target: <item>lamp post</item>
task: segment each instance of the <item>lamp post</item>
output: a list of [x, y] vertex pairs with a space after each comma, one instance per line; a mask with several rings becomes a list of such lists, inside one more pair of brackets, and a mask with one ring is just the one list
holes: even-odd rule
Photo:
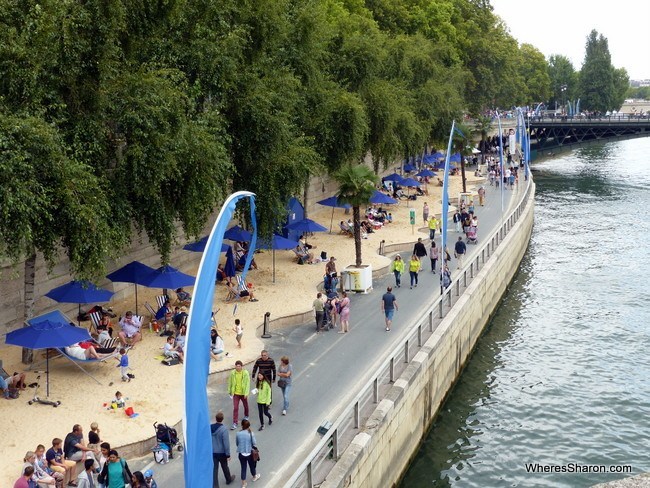
[[566, 94], [567, 86], [566, 84], [562, 84], [560, 87], [562, 100], [563, 114], [566, 115], [566, 103], [565, 98], [566, 100]]

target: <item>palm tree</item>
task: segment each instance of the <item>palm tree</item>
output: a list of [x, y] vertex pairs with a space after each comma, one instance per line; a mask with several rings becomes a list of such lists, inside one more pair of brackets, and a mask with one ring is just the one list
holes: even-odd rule
[[481, 138], [481, 147], [480, 145], [481, 153], [481, 161], [484, 165], [485, 161], [485, 154], [486, 142], [487, 136], [490, 131], [492, 127], [492, 118], [488, 116], [478, 115], [475, 119], [476, 126], [476, 130], [480, 132]]
[[454, 153], [460, 153], [461, 157], [461, 172], [463, 193], [467, 192], [466, 188], [465, 165], [465, 156], [470, 156], [472, 152], [471, 138], [470, 140], [471, 131], [469, 127], [463, 124], [456, 124], [457, 131], [454, 131], [453, 138], [453, 149]]
[[361, 164], [348, 164], [340, 169], [334, 176], [339, 185], [339, 190], [337, 194], [337, 198], [339, 202], [351, 204], [353, 208], [354, 237], [355, 243], [356, 267], [361, 267], [362, 263], [360, 223], [360, 207], [368, 204], [377, 184], [379, 179], [370, 168]]

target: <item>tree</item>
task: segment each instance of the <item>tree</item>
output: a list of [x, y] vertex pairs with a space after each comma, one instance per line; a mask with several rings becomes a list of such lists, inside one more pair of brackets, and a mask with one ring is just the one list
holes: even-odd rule
[[611, 56], [608, 47], [608, 42], [606, 38], [593, 29], [587, 38], [584, 61], [579, 77], [579, 93], [582, 107], [588, 110], [604, 112], [614, 108], [614, 70], [611, 64]]
[[539, 102], [546, 101], [550, 93], [551, 81], [548, 72], [548, 64], [543, 54], [533, 46], [529, 44], [522, 44], [519, 49], [520, 61], [521, 64], [519, 70], [526, 88], [525, 99], [519, 101], [520, 105], [530, 104], [534, 102]]
[[486, 162], [485, 161], [485, 152], [487, 152], [487, 145], [486, 141], [488, 134], [492, 127], [492, 118], [488, 116], [480, 115], [474, 117], [476, 128], [480, 133], [481, 137], [480, 150], [481, 148], [482, 163]]
[[577, 98], [577, 88], [578, 76], [571, 62], [568, 57], [562, 55], [554, 54], [549, 57], [548, 66], [548, 73], [550, 80], [550, 84], [551, 92], [549, 102], [549, 106], [553, 106], [556, 108], [563, 105], [568, 100]]
[[337, 193], [337, 198], [340, 202], [352, 205], [353, 209], [354, 237], [355, 243], [356, 267], [361, 267], [362, 263], [361, 238], [360, 225], [360, 207], [368, 204], [372, 196], [379, 179], [367, 166], [360, 164], [348, 164], [340, 169], [334, 176], [339, 185], [339, 189]]
[[459, 153], [461, 156], [461, 167], [462, 189], [463, 193], [467, 192], [466, 186], [465, 167], [465, 158], [472, 155], [472, 147], [471, 134], [472, 132], [469, 126], [462, 124], [455, 124], [455, 130], [452, 136], [452, 143], [453, 153]]

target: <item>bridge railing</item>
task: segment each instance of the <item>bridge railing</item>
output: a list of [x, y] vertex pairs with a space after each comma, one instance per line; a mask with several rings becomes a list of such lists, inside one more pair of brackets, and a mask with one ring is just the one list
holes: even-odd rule
[[583, 115], [565, 116], [567, 115], [549, 116], [534, 116], [530, 118], [530, 122], [535, 123], [572, 123], [597, 122], [601, 123], [622, 122], [638, 123], [639, 122], [650, 122], [650, 116], [639, 114], [617, 114], [608, 116], [602, 115], [598, 116], [590, 115], [589, 116]]
[[447, 314], [451, 308], [478, 273], [483, 264], [488, 260], [522, 215], [533, 187], [529, 179], [525, 189], [514, 209], [505, 215], [497, 227], [482, 243], [478, 250], [437, 299], [427, 306], [413, 323], [406, 328], [399, 342], [388, 354], [380, 358], [367, 370], [373, 372], [368, 380], [360, 388], [357, 394], [344, 402], [344, 406], [322, 438], [301, 464], [290, 479], [285, 483], [284, 488], [312, 488], [322, 482], [356, 434], [363, 428], [365, 422], [422, 346]]

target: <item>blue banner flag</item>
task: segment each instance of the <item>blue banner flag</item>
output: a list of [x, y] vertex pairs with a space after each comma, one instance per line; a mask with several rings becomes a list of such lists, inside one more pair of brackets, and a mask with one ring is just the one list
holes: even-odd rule
[[441, 278], [444, 273], [444, 266], [448, 264], [445, 259], [446, 255], [448, 220], [449, 197], [448, 192], [450, 161], [454, 131], [461, 132], [456, 129], [454, 120], [452, 124], [445, 161], [441, 205], [441, 219], [442, 223], [441, 232], [442, 260], [443, 266], [441, 270]]
[[499, 133], [499, 157], [500, 167], [499, 184], [501, 191], [501, 213], [503, 216], [504, 202], [504, 186], [505, 184], [503, 179], [505, 175], [503, 161], [503, 134], [500, 116], [497, 110], [496, 114], [498, 123]]
[[212, 467], [205, 465], [213, 462], [208, 399], [206, 390], [210, 363], [210, 334], [212, 309], [215, 287], [215, 275], [220, 255], [224, 234], [233, 215], [238, 201], [248, 198], [250, 207], [252, 227], [252, 237], [246, 262], [242, 275], [244, 279], [252, 261], [257, 239], [257, 227], [255, 213], [255, 194], [244, 190], [230, 195], [223, 205], [207, 241], [202, 257], [197, 276], [187, 324], [187, 333], [185, 359], [183, 367], [184, 385], [184, 405], [183, 426], [185, 442], [184, 469], [185, 486], [189, 488], [213, 488]]

